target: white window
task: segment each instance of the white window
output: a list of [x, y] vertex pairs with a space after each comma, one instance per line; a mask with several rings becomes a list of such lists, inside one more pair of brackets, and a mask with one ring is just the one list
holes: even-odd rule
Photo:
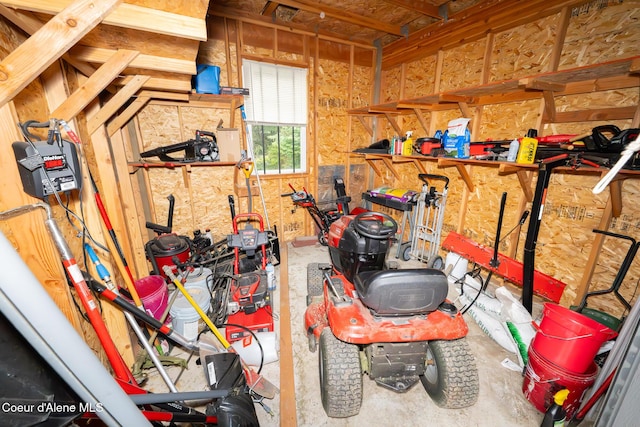
[[245, 96], [244, 107], [252, 145], [249, 149], [257, 172], [265, 174], [297, 173], [306, 171], [306, 137], [307, 113], [307, 69], [244, 60], [242, 65], [243, 79], [243, 86], [249, 88], [249, 95]]

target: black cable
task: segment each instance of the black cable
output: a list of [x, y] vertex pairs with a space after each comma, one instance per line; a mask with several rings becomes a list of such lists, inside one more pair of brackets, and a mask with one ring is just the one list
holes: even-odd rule
[[256, 335], [252, 330], [245, 326], [237, 324], [226, 323], [221, 326], [224, 327], [236, 327], [244, 330], [250, 333], [254, 339], [255, 339], [258, 344], [261, 354], [261, 359], [259, 367], [256, 374], [260, 374], [261, 371], [264, 363], [264, 356], [265, 356], [263, 347], [262, 346]]

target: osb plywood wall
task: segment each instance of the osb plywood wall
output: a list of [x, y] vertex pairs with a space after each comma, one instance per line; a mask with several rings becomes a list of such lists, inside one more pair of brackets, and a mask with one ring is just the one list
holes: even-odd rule
[[615, 0], [607, 2], [607, 7], [601, 7], [603, 2], [590, 1], [572, 10], [569, 26], [565, 40], [559, 68], [563, 69], [611, 60], [623, 57], [638, 55], [638, 33], [640, 26], [640, 0]]
[[[383, 72], [383, 85], [380, 102], [428, 95], [436, 91], [444, 91], [551, 71], [551, 57], [558, 32], [562, 25], [561, 16], [557, 14], [493, 36], [490, 57], [485, 59], [487, 38], [442, 52], [442, 73], [438, 77], [435, 66], [438, 58], [434, 56], [404, 65], [404, 82], [402, 65]], [[563, 173], [555, 173], [552, 178], [547, 197], [536, 253], [535, 268], [567, 284], [562, 303], [572, 304], [586, 266], [594, 237], [592, 230], [599, 224], [608, 199], [608, 192], [596, 196], [591, 191], [600, 177]], [[507, 233], [518, 222], [523, 201], [522, 190], [515, 174], [498, 175], [496, 169], [487, 167], [469, 167], [475, 189], [467, 196], [464, 182], [454, 168], [439, 169], [432, 163], [426, 161], [425, 166], [430, 173], [448, 176], [451, 181], [443, 228], [444, 234], [457, 228], [460, 212], [464, 211], [464, 234], [478, 243], [492, 246], [495, 239], [500, 200], [503, 192], [508, 192], [502, 233]], [[560, 58], [560, 69], [576, 67], [640, 54], [637, 38], [640, 33], [638, 1], [611, 2], [604, 8], [597, 6], [603, 2], [590, 2], [570, 13], [567, 31]], [[474, 120], [480, 119], [479, 123], [471, 122], [470, 127], [476, 131], [471, 138], [475, 141], [508, 139], [523, 136], [529, 128], [535, 128], [540, 116], [540, 101], [524, 101], [470, 108]], [[639, 105], [638, 87], [626, 90], [606, 91], [556, 98], [556, 110], [560, 112]], [[602, 289], [610, 286], [629, 245], [607, 236], [590, 289]], [[640, 238], [640, 209], [634, 201], [640, 184], [637, 180], [625, 180], [623, 187], [623, 213], [610, 227], [611, 231]], [[404, 179], [396, 180], [389, 172], [375, 179], [377, 185], [390, 185], [400, 188], [420, 189], [416, 168], [406, 163], [395, 168]], [[603, 121], [544, 124], [544, 134], [561, 133], [583, 134]], [[432, 130], [445, 129], [448, 121], [462, 115], [457, 109], [441, 112], [425, 113]], [[640, 262], [635, 261], [622, 288], [622, 294], [629, 300], [635, 298], [640, 272]], [[500, 252], [513, 254], [521, 261], [526, 230], [526, 223], [517, 240], [505, 239], [500, 245]], [[605, 309], [616, 316], [622, 313], [621, 305], [608, 296], [588, 300], [590, 307]], [[403, 130], [415, 130], [416, 122], [407, 115], [397, 119]], [[381, 119], [381, 137], [389, 137], [396, 132], [385, 119]], [[631, 120], [609, 121], [622, 129], [631, 127]], [[486, 77], [481, 74], [489, 60]], [[535, 189], [535, 176], [530, 185]]]
[[[296, 190], [307, 189], [319, 199], [334, 200], [333, 177], [339, 174], [349, 185], [348, 191], [364, 192], [366, 171], [361, 159], [356, 159], [354, 165], [350, 165], [349, 154], [352, 146], [365, 146], [370, 144], [370, 137], [354, 131], [346, 111], [353, 106], [369, 105], [372, 93], [372, 77], [371, 67], [318, 58], [316, 50], [328, 52], [334, 49], [344, 49], [343, 45], [306, 36], [279, 38], [276, 30], [270, 29], [273, 39], [296, 45], [299, 51], [293, 52], [287, 46], [257, 47], [245, 42], [245, 36], [257, 30], [256, 25], [224, 20], [224, 40], [211, 40], [202, 44], [198, 58], [199, 63], [220, 66], [220, 85], [241, 86], [242, 78], [238, 67], [242, 56], [309, 68], [309, 121], [307, 127], [307, 173], [298, 175], [264, 176], [260, 179], [262, 194], [257, 193], [252, 197], [253, 211], [263, 215], [271, 228], [276, 228], [283, 241], [290, 241], [297, 237], [317, 234], [315, 227], [306, 211], [294, 208], [290, 198], [280, 196], [291, 192], [290, 183]], [[173, 170], [151, 168], [145, 172], [148, 176], [155, 217], [151, 219], [162, 224], [166, 222], [168, 204], [166, 197], [172, 193], [176, 199], [174, 218], [174, 231], [189, 235], [195, 230], [211, 229], [214, 234], [228, 234], [232, 230], [227, 199], [227, 195], [234, 195], [237, 213], [248, 211], [248, 199], [234, 194], [234, 166], [182, 168]], [[143, 150], [192, 138], [196, 129], [214, 130], [221, 119], [226, 127], [230, 121], [228, 110], [171, 105], [148, 105], [138, 116]], [[247, 140], [238, 109], [235, 113], [235, 126], [241, 129], [242, 139]], [[244, 175], [240, 173], [238, 186], [244, 186]], [[321, 186], [327, 194], [315, 194]], [[254, 183], [258, 180], [253, 175], [250, 180]], [[355, 179], [350, 182], [351, 170]]]
[[[231, 224], [227, 195], [234, 195], [234, 181], [233, 166], [210, 167], [186, 167], [171, 169], [151, 168], [147, 171], [155, 217], [147, 220], [166, 226], [169, 204], [167, 198], [170, 194], [175, 197], [173, 228], [176, 233], [192, 235], [193, 231], [210, 229], [215, 236], [228, 234]], [[219, 119], [228, 122], [229, 111], [212, 108], [194, 108], [171, 105], [148, 105], [138, 113], [138, 120], [140, 125], [142, 150], [173, 144], [195, 138], [195, 130], [215, 131]], [[185, 152], [177, 152], [172, 156], [179, 157]]]

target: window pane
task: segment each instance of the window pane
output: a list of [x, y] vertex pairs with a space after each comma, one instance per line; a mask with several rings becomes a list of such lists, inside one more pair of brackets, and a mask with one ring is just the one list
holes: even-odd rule
[[275, 174], [282, 173], [295, 173], [304, 172], [306, 168], [305, 150], [306, 146], [304, 137], [306, 133], [305, 127], [291, 126], [252, 125], [251, 130], [253, 146], [254, 166], [259, 173]]

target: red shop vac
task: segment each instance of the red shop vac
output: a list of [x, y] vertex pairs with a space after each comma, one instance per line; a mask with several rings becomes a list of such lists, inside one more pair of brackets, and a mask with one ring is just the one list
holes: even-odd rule
[[159, 275], [167, 279], [162, 268], [166, 265], [173, 269], [179, 264], [185, 263], [189, 260], [191, 251], [191, 245], [189, 237], [184, 236], [180, 236], [172, 232], [172, 224], [175, 199], [173, 195], [166, 197], [169, 201], [169, 208], [167, 226], [164, 226], [150, 222], [146, 222], [146, 228], [158, 233], [156, 237], [145, 244], [145, 252], [148, 260], [152, 266], [152, 275]]

